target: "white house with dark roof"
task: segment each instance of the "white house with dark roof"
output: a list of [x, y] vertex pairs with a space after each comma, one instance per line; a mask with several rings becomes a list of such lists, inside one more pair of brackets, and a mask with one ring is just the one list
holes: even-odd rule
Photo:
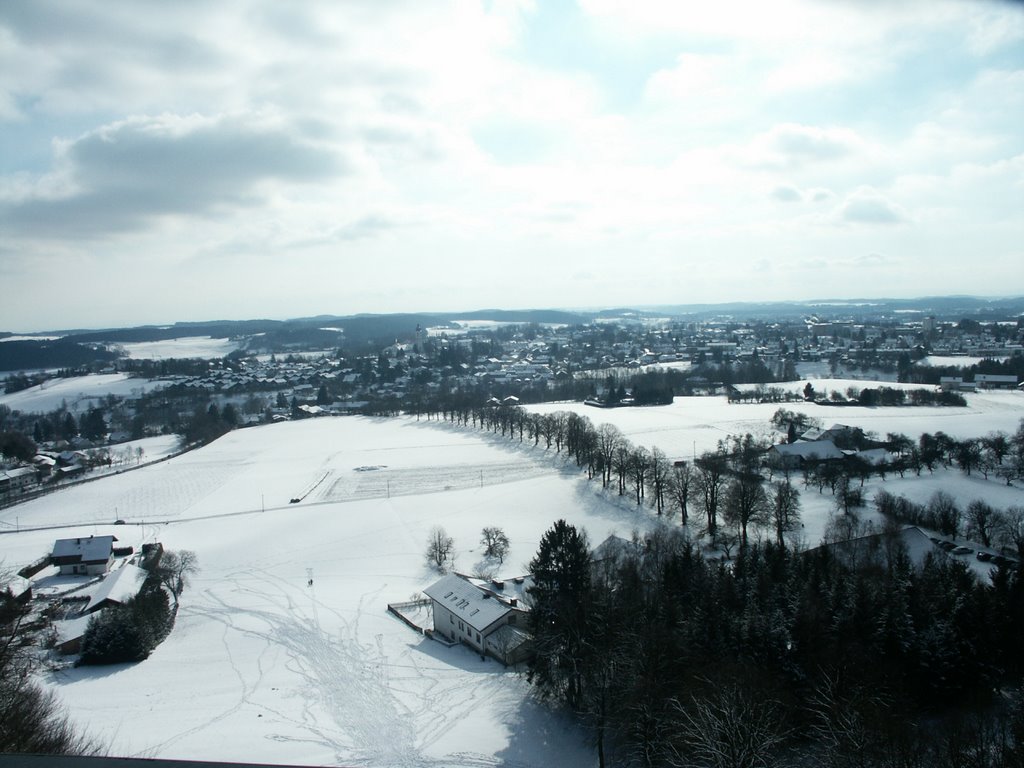
[[1016, 375], [982, 374], [975, 374], [975, 382], [978, 388], [985, 389], [1001, 388], [1012, 389], [1016, 387], [1018, 383]]
[[454, 642], [464, 643], [482, 655], [489, 655], [506, 664], [516, 663], [524, 659], [529, 647], [530, 638], [526, 626], [527, 608], [518, 597], [503, 594], [504, 588], [499, 589], [489, 583], [486, 588], [456, 574], [448, 574], [423, 591], [432, 601], [434, 632]]
[[37, 471], [32, 467], [20, 467], [4, 470], [0, 468], [0, 494], [13, 494], [22, 492], [29, 486], [35, 483], [37, 479]]
[[113, 561], [113, 542], [117, 541], [116, 537], [109, 535], [107, 536], [91, 536], [83, 538], [61, 539], [56, 541], [51, 556], [51, 563], [59, 567], [61, 575], [101, 575], [108, 571]]

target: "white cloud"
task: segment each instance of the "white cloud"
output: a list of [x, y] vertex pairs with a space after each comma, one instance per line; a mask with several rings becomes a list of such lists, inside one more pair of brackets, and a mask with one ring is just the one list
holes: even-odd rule
[[870, 225], [875, 224], [887, 225], [905, 223], [910, 219], [901, 208], [876, 190], [869, 187], [861, 187], [849, 194], [836, 211], [836, 216], [838, 220], [845, 223]]
[[[0, 7], [0, 139], [13, 150], [0, 156], [0, 268], [20, 304], [3, 306], [1, 328], [53, 301], [86, 318], [92, 310], [73, 275], [86, 263], [99, 281], [116, 279], [164, 303], [161, 319], [177, 319], [174, 289], [186, 292], [192, 317], [229, 313], [190, 283], [224, 284], [231, 271], [276, 276], [248, 287], [235, 315], [263, 305], [287, 313], [330, 311], [440, 308], [454, 296], [479, 297], [479, 304], [574, 304], [574, 273], [595, 274], [578, 303], [621, 303], [662, 291], [661, 301], [683, 301], [698, 291], [724, 299], [770, 297], [769, 292], [817, 291], [837, 269], [852, 292], [878, 285], [848, 281], [854, 271], [913, 269], [965, 291], [948, 267], [973, 241], [1005, 265], [1023, 240], [1020, 158], [1024, 151], [1016, 115], [1024, 105], [1024, 62], [1014, 46], [1024, 15], [1014, 7], [989, 3], [729, 2], [705, 5], [585, 0], [570, 20], [595, 49], [636, 54], [641, 62], [628, 94], [610, 69], [533, 57], [528, 42], [540, 14], [568, 11], [531, 2], [311, 2], [289, 7], [257, 0], [178, 4], [83, 0], [73, 6], [42, 0]], [[769, 280], [737, 278], [755, 256], [776, 266]], [[316, 289], [296, 275], [278, 276], [285, 256], [300, 275], [318, 275]], [[813, 283], [797, 267], [829, 255]], [[520, 278], [495, 280], [498, 265], [511, 263]], [[886, 254], [885, 265], [863, 254]]]
[[771, 197], [781, 202], [795, 202], [803, 200], [803, 194], [796, 188], [791, 185], [785, 184], [780, 184], [773, 189], [770, 193]]
[[304, 182], [345, 174], [349, 170], [337, 150], [305, 140], [291, 127], [276, 120], [262, 120], [257, 116], [225, 116], [213, 117], [163, 115], [156, 117], [137, 117], [105, 126], [71, 141], [58, 142], [55, 148], [55, 173], [40, 180], [34, 195], [28, 188], [19, 200], [8, 193], [0, 211], [0, 220], [11, 235], [75, 239], [140, 228], [153, 216], [177, 214], [205, 216], [225, 207], [249, 207], [261, 204], [266, 195], [259, 186], [268, 180]]

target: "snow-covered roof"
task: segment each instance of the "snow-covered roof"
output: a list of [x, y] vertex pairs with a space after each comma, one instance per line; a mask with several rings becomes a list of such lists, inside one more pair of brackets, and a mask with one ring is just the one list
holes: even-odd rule
[[459, 617], [475, 630], [481, 632], [507, 614], [512, 608], [461, 577], [450, 573], [423, 591], [427, 596]]
[[82, 637], [87, 629], [91, 616], [78, 616], [73, 618], [55, 621], [54, 626], [58, 642], [62, 644]]
[[112, 552], [113, 542], [118, 540], [113, 535], [106, 536], [91, 536], [87, 538], [61, 539], [55, 542], [51, 558], [80, 558], [82, 562], [99, 562], [107, 560]]
[[[858, 561], [866, 557], [874, 557], [882, 554], [882, 548], [890, 534], [883, 532], [868, 535], [845, 541], [822, 545], [845, 561]], [[921, 568], [928, 554], [934, 551], [933, 541], [917, 526], [907, 526], [894, 535], [905, 549], [907, 555], [914, 567]]]
[[633, 542], [627, 539], [614, 535], [610, 535], [591, 551], [591, 561], [595, 563], [606, 561], [616, 561], [625, 556], [635, 553], [636, 548]]
[[13, 479], [18, 477], [33, 476], [35, 475], [35, 469], [28, 467], [20, 467], [11, 469], [4, 471], [0, 469], [0, 477], [5, 477]]
[[490, 593], [506, 604], [513, 605], [521, 609], [528, 610], [532, 601], [527, 591], [534, 585], [532, 575], [527, 575], [501, 579], [478, 579], [463, 575], [462, 577], [482, 590]]
[[502, 649], [506, 655], [508, 655], [525, 643], [530, 641], [531, 637], [529, 633], [523, 629], [511, 624], [504, 624], [488, 636], [489, 645]]
[[31, 582], [27, 579], [17, 575], [13, 575], [8, 578], [2, 588], [9, 589], [12, 596], [17, 598], [26, 593], [32, 587]]
[[141, 589], [148, 575], [146, 571], [134, 565], [126, 563], [119, 569], [109, 574], [102, 582], [91, 598], [84, 610], [85, 614], [91, 612], [100, 607], [106, 601], [122, 604], [137, 595]]
[[772, 450], [779, 456], [818, 460], [833, 459], [842, 459], [844, 454], [831, 440], [817, 440], [810, 442], [798, 442], [790, 444], [781, 444], [773, 446]]

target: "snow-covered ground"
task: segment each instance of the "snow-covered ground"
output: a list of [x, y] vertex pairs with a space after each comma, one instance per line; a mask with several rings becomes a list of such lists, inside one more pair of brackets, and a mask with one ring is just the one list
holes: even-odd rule
[[[0, 524], [74, 526], [58, 531], [24, 531], [0, 536], [0, 553], [10, 567], [33, 561], [62, 536], [115, 534], [121, 545], [160, 540], [169, 548], [196, 550], [202, 570], [185, 594], [175, 630], [147, 661], [134, 665], [63, 670], [48, 680], [79, 724], [108, 744], [111, 755], [377, 766], [580, 766], [594, 763], [586, 732], [534, 701], [523, 678], [460, 647], [448, 648], [414, 632], [385, 611], [386, 603], [411, 600], [438, 577], [423, 561], [429, 529], [441, 524], [455, 540], [457, 569], [470, 573], [484, 565], [479, 540], [483, 526], [500, 525], [510, 538], [511, 550], [498, 576], [522, 575], [544, 531], [560, 516], [588, 530], [592, 542], [658, 525], [653, 512], [610, 493], [541, 448], [435, 422], [351, 417], [285, 423], [234, 431], [202, 449], [139, 470], [62, 491], [0, 512]], [[777, 405], [729, 405], [724, 398], [680, 398], [670, 407], [602, 410], [567, 404], [536, 406], [539, 411], [578, 409], [595, 421], [616, 422], [634, 442], [684, 456], [710, 448], [728, 433], [764, 430]], [[1016, 428], [1024, 412], [1024, 399], [1016, 393], [970, 394], [968, 409], [823, 409], [803, 403], [786, 406], [875, 431], [942, 431], [963, 437]], [[879, 487], [923, 501], [941, 487], [964, 503], [982, 496], [998, 507], [1024, 503], [1024, 491], [950, 470], [919, 478], [871, 480], [868, 497]], [[830, 516], [832, 497], [801, 488], [805, 543], [817, 544]], [[115, 514], [129, 524], [114, 526]]]
[[[287, 423], [235, 431], [207, 447], [140, 470], [74, 488], [0, 512], [0, 521], [40, 524], [77, 523], [76, 528], [0, 535], [4, 561], [12, 565], [31, 561], [49, 550], [56, 537], [115, 534], [121, 545], [160, 540], [169, 548], [196, 550], [203, 570], [185, 596], [174, 632], [147, 661], [137, 665], [63, 671], [50, 681], [78, 723], [109, 744], [110, 754], [291, 763], [384, 766], [586, 765], [593, 760], [584, 732], [534, 701], [524, 680], [492, 660], [483, 661], [464, 647], [447, 648], [417, 634], [386, 612], [386, 603], [408, 600], [438, 578], [423, 562], [430, 527], [442, 524], [455, 539], [458, 569], [472, 573], [481, 562], [480, 530], [489, 524], [503, 527], [512, 547], [501, 574], [522, 574], [543, 533], [559, 516], [586, 527], [596, 541], [613, 532], [626, 536], [650, 517], [615, 498], [607, 499], [573, 467], [564, 467], [540, 450], [520, 450], [484, 435], [409, 419], [381, 420], [356, 417]], [[291, 505], [288, 500], [308, 491], [305, 501]], [[113, 526], [114, 510], [129, 524]]]
[[[966, 393], [967, 407], [902, 407], [821, 406], [804, 402], [773, 404], [730, 404], [726, 397], [676, 397], [672, 405], [629, 408], [600, 409], [577, 403], [549, 403], [526, 406], [532, 412], [573, 411], [587, 416], [594, 424], [613, 423], [635, 444], [649, 447], [658, 446], [671, 458], [689, 458], [716, 447], [718, 441], [730, 434], [772, 435], [777, 439], [783, 435], [770, 429], [771, 417], [779, 407], [818, 418], [825, 427], [838, 423], [861, 428], [884, 438], [888, 432], [902, 432], [915, 439], [923, 433], [941, 431], [958, 439], [981, 436], [999, 429], [1014, 434], [1024, 416], [1024, 393], [1009, 391]], [[879, 386], [878, 382], [825, 379], [812, 382], [817, 392], [838, 390], [845, 393], [847, 387]], [[777, 385], [801, 392], [804, 382]], [[882, 382], [884, 386], [914, 388], [910, 385]]]
[[[979, 364], [982, 360], [991, 358], [986, 358], [975, 356], [945, 355], [932, 355], [922, 358], [917, 364], [919, 365], [941, 367], [947, 366], [968, 367]], [[1005, 355], [992, 358], [993, 359], [1005, 359]]]
[[109, 394], [124, 397], [142, 393], [162, 386], [161, 382], [132, 377], [124, 373], [97, 374], [75, 377], [50, 379], [30, 388], [9, 394], [0, 394], [0, 403], [14, 410], [30, 413], [46, 413], [65, 405], [73, 412], [84, 411]]
[[12, 336], [0, 337], [0, 343], [18, 341], [40, 341], [55, 340], [63, 337], [60, 336], [48, 335], [10, 335]]
[[189, 358], [214, 359], [223, 357], [237, 349], [239, 344], [228, 338], [215, 338], [209, 336], [185, 337], [149, 342], [133, 342], [116, 345], [123, 350], [129, 358], [159, 360], [175, 358]]

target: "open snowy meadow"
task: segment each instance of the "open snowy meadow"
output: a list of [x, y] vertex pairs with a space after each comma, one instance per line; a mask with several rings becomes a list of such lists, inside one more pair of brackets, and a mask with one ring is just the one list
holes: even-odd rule
[[[470, 574], [484, 566], [479, 539], [483, 526], [501, 526], [512, 546], [498, 576], [522, 575], [544, 531], [559, 517], [586, 528], [594, 545], [613, 532], [626, 537], [660, 524], [653, 512], [608, 492], [550, 451], [481, 432], [407, 418], [348, 417], [292, 422], [235, 431], [197, 451], [0, 511], [0, 523], [18, 523], [22, 532], [0, 536], [0, 558], [15, 568], [48, 552], [57, 537], [114, 533], [121, 545], [160, 541], [169, 549], [194, 549], [202, 569], [184, 594], [175, 630], [147, 661], [134, 665], [60, 670], [47, 677], [77, 724], [106, 744], [110, 755], [361, 766], [579, 766], [593, 764], [594, 754], [586, 731], [534, 700], [523, 677], [462, 647], [449, 648], [420, 635], [386, 612], [386, 604], [412, 599], [437, 578], [423, 558], [429, 531], [439, 524], [455, 539], [456, 569]], [[670, 458], [690, 458], [729, 434], [765, 433], [777, 405], [729, 405], [724, 398], [679, 398], [667, 407], [602, 410], [571, 404], [547, 404], [530, 410], [578, 410], [596, 423], [614, 422], [634, 444], [662, 448]], [[997, 429], [1013, 433], [1024, 416], [1024, 395], [1011, 392], [968, 394], [968, 408], [823, 408], [801, 403], [784, 407], [880, 433], [942, 431], [957, 437], [980, 436]], [[1024, 491], [947, 469], [920, 477], [872, 479], [870, 485], [923, 500], [941, 486], [963, 503], [982, 496], [998, 507], [1024, 503]], [[817, 544], [832, 508], [831, 496], [801, 487], [805, 544]]]
[[112, 373], [49, 379], [37, 385], [9, 394], [0, 392], [0, 404], [8, 406], [13, 411], [44, 413], [65, 406], [74, 413], [79, 413], [99, 404], [109, 394], [125, 397], [150, 391], [164, 385], [157, 381], [132, 377], [125, 373]]
[[[386, 604], [412, 598], [438, 577], [423, 560], [429, 529], [441, 524], [455, 540], [457, 569], [472, 573], [480, 562], [480, 528], [501, 525], [512, 543], [500, 575], [522, 575], [544, 531], [560, 516], [587, 528], [596, 539], [615, 532], [626, 536], [647, 517], [616, 499], [605, 501], [592, 485], [540, 452], [525, 452], [477, 434], [409, 419], [384, 420], [357, 417], [302, 421], [236, 431], [199, 450], [138, 470], [63, 491], [0, 512], [3, 522], [19, 518], [22, 533], [0, 536], [3, 561], [17, 567], [49, 551], [55, 538], [113, 533], [122, 545], [161, 540], [169, 549], [193, 549], [202, 569], [184, 596], [174, 632], [141, 664], [61, 670], [48, 679], [78, 724], [107, 744], [112, 755], [343, 765], [583, 765], [592, 762], [585, 734], [531, 699], [525, 679], [492, 660], [484, 661], [464, 647], [448, 648], [413, 631], [386, 612]], [[29, 531], [28, 527], [66, 524], [75, 527]], [[114, 526], [115, 513], [128, 524]]]

